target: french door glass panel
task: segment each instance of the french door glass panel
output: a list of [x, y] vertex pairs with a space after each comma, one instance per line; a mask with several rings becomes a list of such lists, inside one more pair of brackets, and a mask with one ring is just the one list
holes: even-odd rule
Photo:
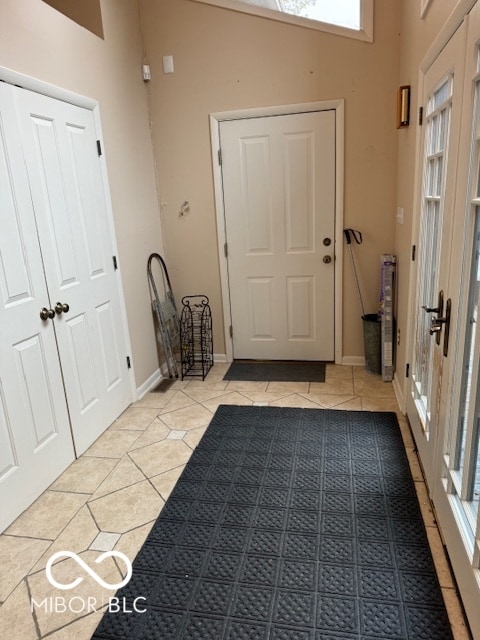
[[456, 503], [460, 527], [469, 543], [469, 552], [473, 553], [473, 545], [476, 534], [480, 531], [478, 524], [480, 489], [479, 431], [480, 415], [479, 370], [480, 348], [480, 334], [477, 330], [480, 296], [480, 125], [478, 112], [480, 108], [480, 78], [477, 78], [475, 94], [472, 153], [472, 190], [465, 223], [464, 244], [463, 249], [464, 261], [460, 300], [466, 302], [460, 322], [463, 326], [461, 332], [462, 342], [458, 347], [456, 369], [460, 381], [458, 405], [452, 404], [453, 415], [449, 422], [451, 427], [447, 430], [445, 450], [445, 487]]
[[419, 264], [417, 294], [417, 314], [413, 370], [412, 374], [414, 402], [424, 430], [428, 436], [430, 425], [430, 415], [431, 379], [433, 351], [433, 341], [429, 333], [431, 317], [422, 307], [435, 308], [437, 304], [438, 284], [438, 268], [442, 237], [444, 187], [445, 183], [444, 172], [448, 147], [453, 90], [453, 76], [449, 76], [441, 82], [440, 86], [429, 96], [426, 113], [426, 129], [424, 149], [424, 171], [420, 236], [419, 245]]

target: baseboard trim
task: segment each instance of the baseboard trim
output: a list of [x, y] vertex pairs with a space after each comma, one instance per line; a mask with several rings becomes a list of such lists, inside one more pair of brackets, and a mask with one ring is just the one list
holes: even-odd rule
[[163, 376], [159, 368], [158, 368], [136, 389], [137, 395], [137, 400], [141, 399], [145, 395], [155, 386], [159, 383]]
[[405, 398], [400, 384], [398, 378], [395, 373], [392, 383], [393, 389], [399, 406], [402, 413], [406, 414]]

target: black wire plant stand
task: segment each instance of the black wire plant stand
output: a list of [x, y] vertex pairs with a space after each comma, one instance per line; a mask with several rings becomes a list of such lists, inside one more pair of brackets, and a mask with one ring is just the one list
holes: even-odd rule
[[180, 322], [181, 366], [182, 380], [188, 376], [204, 379], [213, 365], [213, 345], [212, 316], [208, 297], [204, 295], [191, 295], [182, 297], [182, 310]]

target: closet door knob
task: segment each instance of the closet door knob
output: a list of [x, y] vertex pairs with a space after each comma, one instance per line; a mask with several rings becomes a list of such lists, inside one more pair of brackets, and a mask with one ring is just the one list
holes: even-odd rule
[[49, 319], [53, 319], [55, 316], [55, 311], [52, 309], [48, 309], [44, 307], [44, 308], [41, 309], [40, 314], [41, 319], [45, 321]]
[[56, 306], [55, 307], [55, 312], [59, 315], [63, 313], [67, 313], [69, 310], [69, 305], [65, 303], [63, 303], [57, 302]]

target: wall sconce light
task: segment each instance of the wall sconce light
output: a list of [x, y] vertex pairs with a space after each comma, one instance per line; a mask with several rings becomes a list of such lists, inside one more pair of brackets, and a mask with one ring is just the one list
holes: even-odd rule
[[409, 126], [410, 110], [410, 85], [407, 85], [399, 87], [397, 97], [397, 128], [400, 128]]

